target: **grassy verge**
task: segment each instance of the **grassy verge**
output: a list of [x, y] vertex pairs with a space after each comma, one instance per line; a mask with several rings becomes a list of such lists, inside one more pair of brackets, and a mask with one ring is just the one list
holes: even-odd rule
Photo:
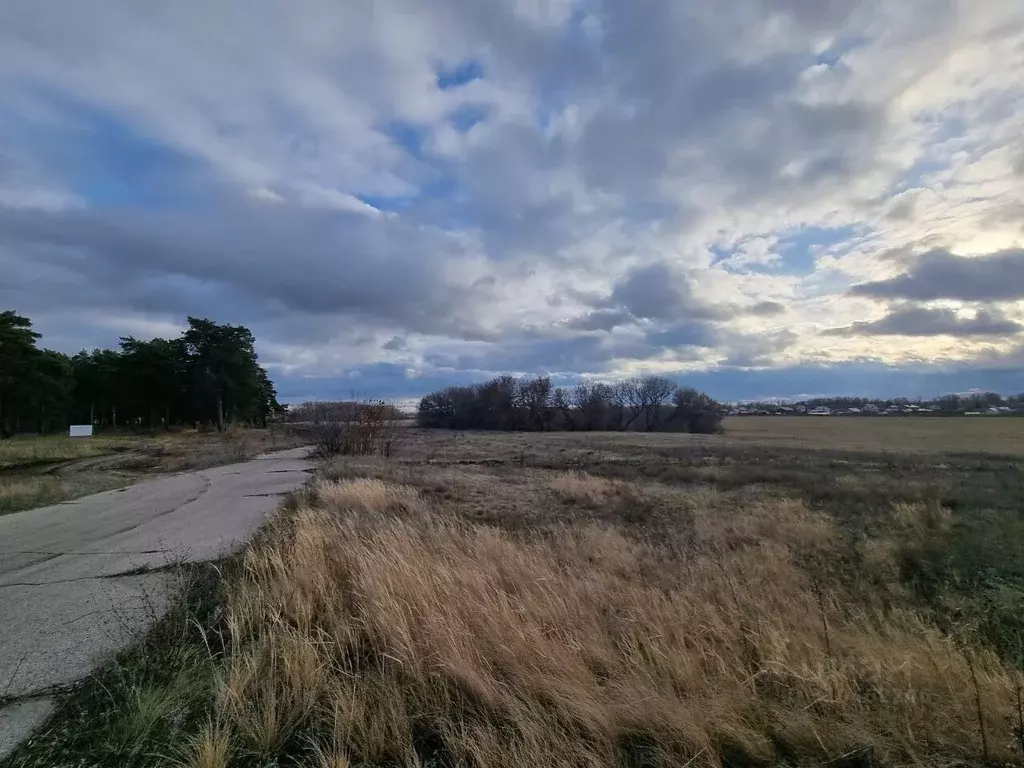
[[527, 766], [1008, 765], [1024, 761], [1020, 658], [1024, 587], [1024, 526], [1016, 463], [1001, 457], [908, 457], [806, 453], [687, 453], [638, 443], [611, 451], [592, 442], [580, 451], [537, 437], [532, 449], [481, 462], [479, 446], [445, 447], [446, 460], [437, 462], [437, 446], [408, 446], [408, 460], [345, 459], [322, 469], [320, 480], [224, 570], [208, 572], [152, 639], [70, 696], [55, 724], [18, 754], [11, 766], [74, 765], [291, 766]]
[[0, 442], [0, 514], [57, 503], [93, 493], [129, 485], [159, 474], [198, 469], [247, 460], [261, 453], [300, 445], [305, 441], [291, 432], [279, 430], [233, 429], [223, 433], [190, 431], [146, 436], [99, 436], [94, 438], [40, 437], [27, 438], [19, 437]]
[[42, 728], [3, 762], [4, 768], [50, 768], [54, 766], [120, 766], [140, 768], [174, 764], [185, 755], [185, 746], [204, 726], [214, 701], [217, 658], [208, 648], [215, 647], [223, 596], [223, 564], [204, 564], [180, 567], [180, 589], [165, 615], [147, 634], [140, 644], [123, 652], [61, 696], [56, 711]]
[[131, 449], [141, 438], [126, 436], [99, 436], [73, 439], [63, 435], [53, 436], [18, 436], [5, 440], [0, 440], [0, 470], [29, 467], [37, 465], [109, 454]]
[[0, 477], [0, 514], [15, 512], [59, 503], [90, 494], [126, 486], [137, 480], [117, 474], [106, 473], [102, 474], [80, 475], [70, 479], [47, 475], [23, 477]]

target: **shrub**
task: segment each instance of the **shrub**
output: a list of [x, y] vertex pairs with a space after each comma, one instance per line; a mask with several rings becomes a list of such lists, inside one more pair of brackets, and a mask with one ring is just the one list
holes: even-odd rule
[[313, 439], [313, 455], [320, 459], [343, 455], [358, 455], [377, 454], [387, 457], [394, 455], [399, 445], [403, 427], [395, 417], [397, 410], [383, 401], [372, 401], [364, 403], [309, 403], [302, 406], [302, 412], [308, 420], [301, 425]]

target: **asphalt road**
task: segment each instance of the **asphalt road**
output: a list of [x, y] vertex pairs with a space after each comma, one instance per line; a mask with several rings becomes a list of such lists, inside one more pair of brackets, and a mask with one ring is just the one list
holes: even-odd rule
[[120, 490], [101, 493], [57, 505], [0, 516], [0, 703], [0, 759], [45, 719], [52, 709], [53, 691], [88, 674], [105, 657], [127, 646], [164, 612], [173, 577], [166, 572], [140, 573], [181, 560], [197, 562], [223, 556], [242, 544], [278, 506], [283, 495], [305, 483], [311, 464], [305, 457], [308, 449], [294, 449], [241, 463], [162, 478]]

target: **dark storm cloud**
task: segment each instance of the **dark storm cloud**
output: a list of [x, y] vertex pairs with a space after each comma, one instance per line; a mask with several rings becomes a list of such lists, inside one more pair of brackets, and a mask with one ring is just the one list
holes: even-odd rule
[[973, 317], [962, 317], [951, 309], [903, 306], [894, 309], [884, 317], [875, 321], [854, 323], [849, 326], [826, 330], [823, 335], [840, 336], [901, 335], [908, 336], [930, 336], [945, 335], [959, 337], [990, 336], [1008, 336], [1024, 330], [1024, 326], [1008, 318], [996, 310], [979, 309]]
[[16, 280], [0, 285], [0, 299], [9, 304], [32, 285], [46, 289], [35, 291], [31, 302], [37, 310], [66, 308], [67, 303], [110, 307], [127, 306], [181, 316], [189, 312], [224, 315], [223, 310], [233, 306], [249, 320], [275, 314], [353, 315], [425, 333], [443, 332], [456, 337], [478, 335], [472, 309], [477, 294], [486, 293], [489, 287], [461, 288], [445, 280], [430, 258], [459, 259], [462, 247], [445, 235], [406, 225], [400, 221], [345, 212], [304, 209], [235, 199], [218, 207], [216, 216], [208, 213], [117, 211], [116, 215], [99, 210], [53, 212], [0, 208], [0, 269]]
[[711, 324], [699, 321], [686, 321], [646, 334], [646, 341], [656, 348], [675, 349], [682, 347], [697, 347], [710, 348], [721, 342], [721, 335], [717, 333]]
[[882, 298], [902, 298], [923, 301], [941, 299], [957, 299], [965, 301], [1012, 301], [1024, 299], [1024, 249], [1010, 249], [974, 258], [957, 256], [944, 249], [936, 249], [919, 256], [913, 263], [907, 273], [890, 279], [856, 285], [850, 291], [854, 295]]
[[566, 324], [572, 329], [588, 331], [604, 330], [608, 331], [620, 326], [635, 323], [637, 318], [629, 311], [620, 309], [597, 309], [571, 320]]
[[745, 334], [731, 333], [726, 334], [722, 344], [729, 353], [722, 365], [740, 367], [752, 367], [773, 366], [776, 355], [784, 351], [794, 344], [798, 338], [796, 334], [788, 330], [780, 330], [766, 333], [749, 333]]
[[[573, 326], [586, 330], [607, 329], [637, 320], [653, 321], [660, 324], [677, 324], [681, 321], [699, 321], [704, 325], [714, 322], [723, 322], [741, 316], [771, 317], [785, 312], [785, 307], [778, 302], [764, 301], [748, 306], [712, 302], [700, 295], [700, 287], [694, 272], [684, 271], [660, 262], [633, 268], [615, 282], [610, 293], [604, 296], [576, 294], [578, 299], [598, 308], [573, 321]], [[710, 338], [705, 329], [703, 338]]]
[[616, 348], [605, 339], [596, 335], [579, 335], [563, 337], [547, 338], [527, 334], [521, 337], [505, 339], [499, 344], [488, 344], [452, 354], [437, 353], [425, 355], [425, 362], [432, 367], [460, 370], [546, 374], [552, 372], [602, 373], [608, 370], [610, 361], [616, 356]]
[[762, 301], [753, 306], [749, 311], [751, 315], [759, 317], [770, 317], [785, 313], [786, 309], [784, 305], [778, 302], [770, 301]]
[[388, 341], [382, 345], [382, 349], [389, 351], [405, 351], [409, 349], [406, 340], [398, 336], [394, 336]]
[[661, 321], [671, 321], [684, 318], [721, 319], [728, 317], [728, 310], [710, 304], [695, 294], [695, 287], [689, 276], [661, 262], [633, 268], [615, 283], [611, 293], [601, 302], [609, 309], [621, 308], [635, 317]]

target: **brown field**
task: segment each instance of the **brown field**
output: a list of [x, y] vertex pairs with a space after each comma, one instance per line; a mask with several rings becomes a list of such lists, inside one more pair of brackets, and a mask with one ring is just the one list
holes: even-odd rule
[[907, 452], [990, 453], [1024, 456], [1024, 417], [977, 417], [893, 416], [889, 417], [799, 416], [741, 416], [724, 419], [725, 439], [732, 442], [787, 446], [811, 449]]
[[[1011, 765], [1024, 761], [1021, 654], [1024, 631], [1024, 472], [1008, 452], [972, 453], [958, 439], [905, 441], [901, 452], [881, 438], [807, 446], [847, 419], [750, 419], [723, 437], [627, 434], [456, 434], [409, 429], [397, 458], [349, 457], [326, 463], [315, 482], [235, 562], [220, 565], [214, 606], [178, 610], [149, 643], [68, 699], [48, 730], [15, 757], [11, 765], [163, 765], [153, 754], [192, 768], [287, 764], [311, 768], [465, 766], [896, 766]], [[784, 437], [773, 441], [762, 431], [775, 423]]]

